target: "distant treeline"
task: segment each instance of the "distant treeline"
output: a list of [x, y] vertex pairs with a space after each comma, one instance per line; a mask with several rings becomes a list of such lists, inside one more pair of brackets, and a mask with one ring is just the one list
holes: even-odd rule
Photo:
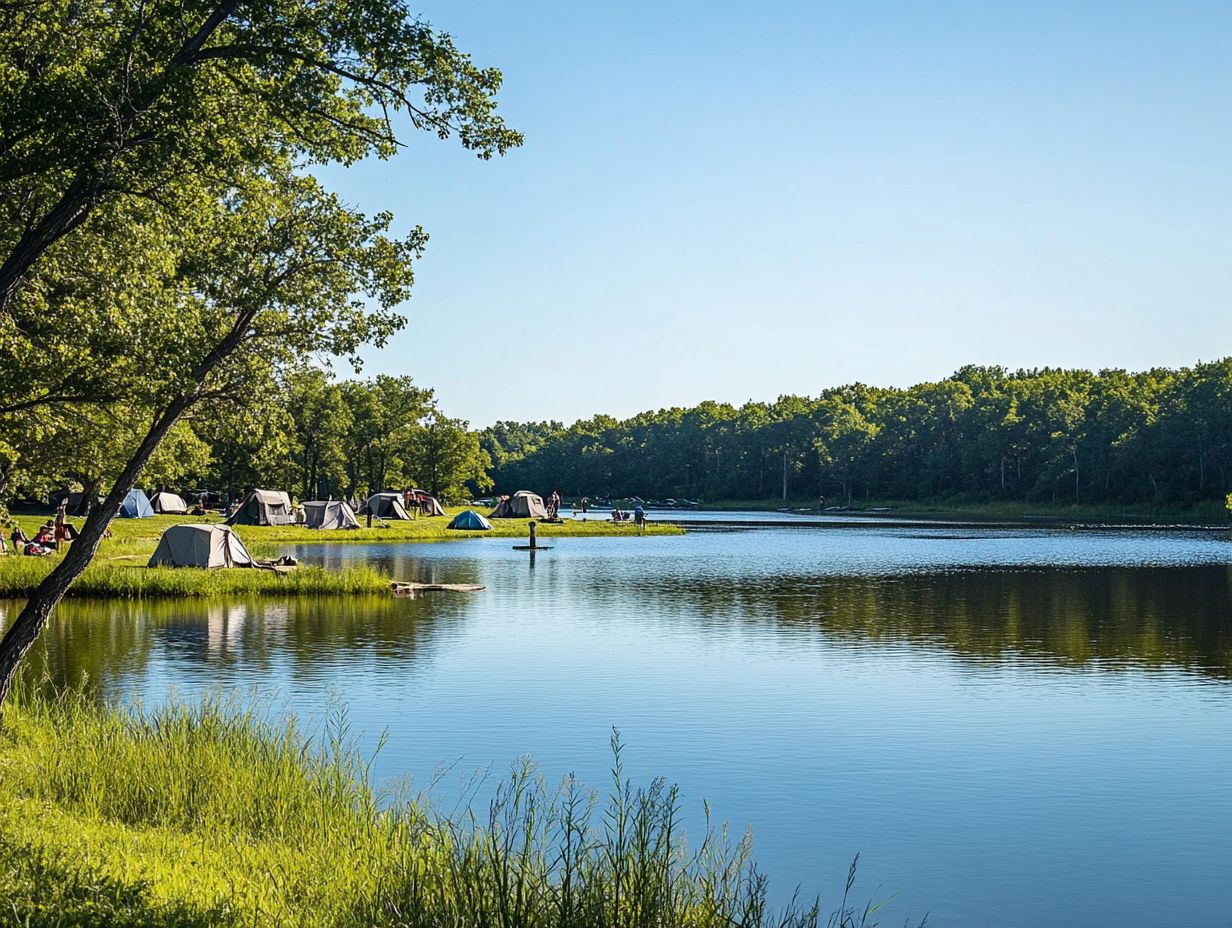
[[564, 495], [739, 500], [825, 496], [836, 504], [868, 499], [1184, 504], [1223, 499], [1232, 489], [1232, 358], [1176, 370], [1156, 369], [1143, 372], [1044, 369], [1012, 372], [1000, 367], [966, 366], [947, 379], [903, 389], [851, 385], [825, 390], [818, 397], [783, 396], [773, 403], [749, 402], [739, 407], [715, 402], [643, 413], [622, 421], [603, 415], [572, 424], [500, 422], [482, 432], [482, 445], [491, 457], [496, 491], [556, 487]]

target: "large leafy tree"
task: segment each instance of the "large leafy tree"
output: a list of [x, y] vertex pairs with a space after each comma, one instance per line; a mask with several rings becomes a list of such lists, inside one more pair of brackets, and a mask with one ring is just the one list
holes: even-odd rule
[[89, 562], [110, 520], [162, 441], [184, 416], [204, 405], [238, 397], [309, 351], [352, 358], [365, 342], [380, 342], [403, 322], [395, 310], [410, 292], [410, 263], [425, 243], [419, 229], [399, 241], [387, 234], [391, 216], [363, 217], [326, 193], [305, 170], [315, 163], [394, 154], [400, 118], [489, 157], [521, 142], [494, 112], [499, 72], [477, 68], [443, 35], [411, 16], [401, 0], [124, 0], [108, 4], [31, 0], [7, 7], [0, 38], [0, 330], [0, 416], [121, 403], [141, 409], [148, 426], [130, 447], [103, 504], [87, 519], [79, 539], [31, 598], [0, 644], [0, 701], [7, 694], [17, 665], [44, 626], [51, 609]]

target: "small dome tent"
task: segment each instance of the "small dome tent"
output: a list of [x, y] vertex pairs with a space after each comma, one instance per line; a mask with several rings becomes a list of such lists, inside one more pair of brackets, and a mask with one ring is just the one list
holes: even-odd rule
[[147, 566], [165, 566], [206, 568], [251, 567], [254, 561], [239, 537], [228, 527], [216, 524], [184, 524], [170, 527], [164, 532]]
[[126, 496], [120, 506], [118, 515], [125, 518], [138, 518], [153, 517], [155, 513], [146, 495], [142, 490], [133, 488]]
[[478, 513], [468, 509], [455, 516], [447, 526], [448, 529], [474, 531], [489, 531], [493, 528], [489, 521]]
[[410, 520], [411, 516], [407, 512], [402, 503], [402, 495], [395, 492], [381, 492], [369, 497], [360, 511], [361, 515], [371, 514], [373, 517], [385, 519]]
[[360, 524], [351, 508], [345, 501], [337, 500], [328, 501], [307, 501], [303, 503], [307, 527], [325, 530], [356, 529], [360, 528]]
[[244, 498], [239, 507], [224, 524], [261, 525], [282, 525], [293, 524], [295, 520], [289, 496], [282, 491], [254, 489]]
[[509, 497], [502, 497], [496, 508], [490, 513], [488, 518], [547, 519], [547, 514], [543, 499], [538, 495], [526, 490], [521, 490]]
[[150, 498], [150, 505], [155, 512], [161, 514], [177, 514], [182, 515], [187, 513], [189, 508], [182, 497], [174, 493], [164, 491], [153, 494]]

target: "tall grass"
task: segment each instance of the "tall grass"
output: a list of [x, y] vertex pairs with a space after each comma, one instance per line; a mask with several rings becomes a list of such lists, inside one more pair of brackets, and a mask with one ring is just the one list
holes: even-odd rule
[[[730, 841], [724, 829], [708, 824], [694, 851], [685, 847], [676, 790], [662, 781], [636, 789], [624, 775], [616, 739], [611, 787], [603, 798], [570, 780], [552, 789], [528, 766], [517, 767], [501, 786], [484, 814], [443, 815], [429, 802], [382, 795], [372, 786], [369, 763], [353, 749], [341, 714], [314, 739], [291, 722], [273, 723], [213, 698], [149, 712], [100, 708], [76, 693], [49, 699], [26, 695], [6, 710], [0, 735], [0, 905], [16, 925], [406, 926], [499, 926], [503, 928], [734, 928], [816, 928], [823, 917], [816, 901], [772, 911], [765, 879], [752, 863], [750, 841]], [[850, 910], [844, 900], [829, 922], [843, 928], [871, 925], [872, 909]]]
[[[161, 567], [148, 569], [139, 563], [105, 561], [92, 564], [70, 588], [69, 596], [121, 598], [212, 597], [231, 595], [273, 595], [277, 596], [388, 593], [391, 579], [368, 567], [350, 567], [335, 571], [311, 566], [300, 567], [285, 573], [245, 568], [214, 570]], [[33, 591], [54, 566], [55, 559], [19, 557], [0, 561], [0, 597], [22, 597]]]

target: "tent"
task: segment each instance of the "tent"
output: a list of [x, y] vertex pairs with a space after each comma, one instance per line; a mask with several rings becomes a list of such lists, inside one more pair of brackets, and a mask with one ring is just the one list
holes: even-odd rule
[[376, 493], [369, 497], [361, 509], [359, 514], [371, 514], [373, 517], [387, 519], [407, 520], [412, 519], [403, 506], [401, 494], [394, 492]]
[[409, 491], [416, 505], [422, 514], [430, 516], [443, 516], [447, 514], [444, 509], [437, 499], [422, 490], [413, 489]]
[[147, 566], [199, 567], [204, 568], [249, 567], [254, 565], [253, 559], [238, 536], [228, 527], [216, 524], [183, 524], [170, 527], [163, 534]]
[[142, 490], [133, 488], [126, 496], [120, 506], [118, 515], [125, 518], [136, 518], [153, 517], [155, 513], [146, 494]]
[[538, 495], [526, 490], [521, 490], [509, 497], [503, 497], [495, 509], [489, 514], [489, 518], [526, 518], [547, 519], [547, 514], [543, 499]]
[[307, 527], [325, 530], [350, 529], [359, 529], [360, 524], [351, 508], [345, 501], [337, 500], [328, 501], [308, 501], [303, 503]]
[[[87, 495], [81, 492], [73, 492], [62, 490], [53, 492], [48, 495], [48, 502], [52, 509], [58, 509], [61, 502], [67, 500], [67, 511], [69, 515], [84, 515], [88, 499]], [[101, 496], [96, 496], [96, 502], [101, 503], [105, 498]]]
[[281, 491], [254, 489], [245, 497], [236, 511], [226, 520], [226, 524], [263, 525], [282, 525], [293, 524], [295, 520], [288, 495]]
[[478, 513], [468, 509], [460, 513], [447, 525], [447, 529], [477, 531], [492, 530], [492, 526], [488, 520]]
[[155, 513], [166, 514], [186, 514], [189, 508], [183, 498], [173, 492], [156, 492], [150, 499], [150, 504]]

